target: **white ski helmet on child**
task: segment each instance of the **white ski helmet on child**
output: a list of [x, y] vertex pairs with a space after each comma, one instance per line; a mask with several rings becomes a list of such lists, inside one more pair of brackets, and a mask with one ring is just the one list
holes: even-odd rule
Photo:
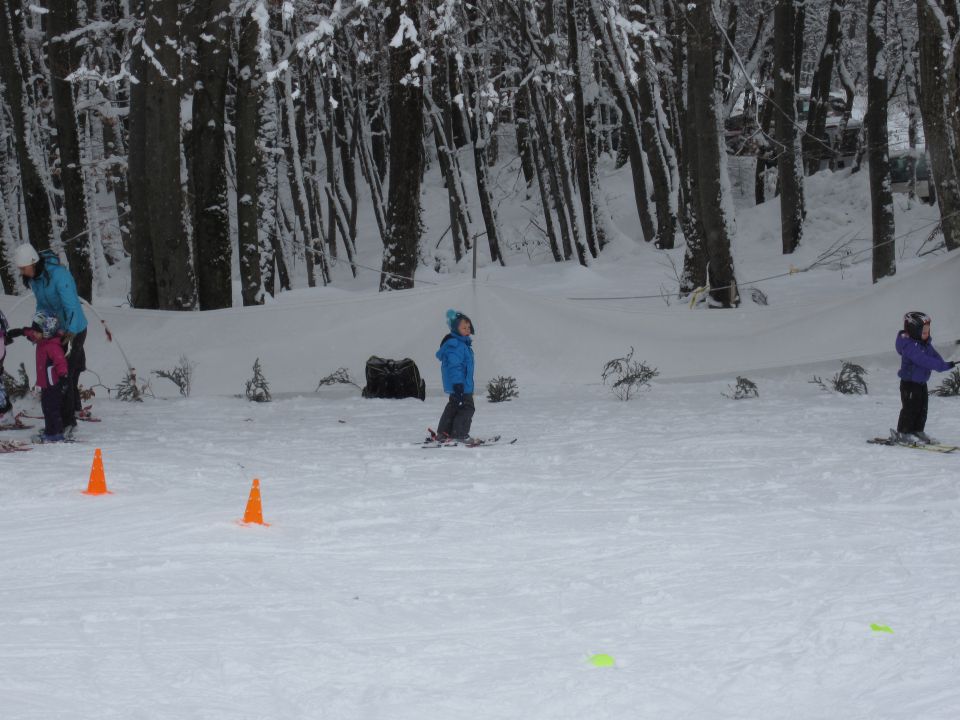
[[34, 315], [32, 322], [32, 327], [36, 330], [42, 333], [44, 338], [51, 338], [56, 334], [59, 324], [57, 316], [40, 311]]
[[32, 245], [26, 243], [20, 245], [15, 249], [14, 256], [14, 264], [19, 268], [30, 266], [36, 264], [40, 260], [38, 253]]

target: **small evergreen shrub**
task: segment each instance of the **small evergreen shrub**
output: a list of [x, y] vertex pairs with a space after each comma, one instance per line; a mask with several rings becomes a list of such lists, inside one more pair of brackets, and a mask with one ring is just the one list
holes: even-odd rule
[[610, 384], [611, 391], [619, 400], [628, 401], [639, 392], [650, 387], [650, 381], [659, 375], [659, 370], [649, 367], [645, 362], [633, 360], [634, 349], [631, 345], [630, 351], [626, 356], [610, 360], [605, 365], [602, 372], [602, 379], [604, 384]]
[[270, 402], [272, 398], [269, 389], [269, 385], [263, 373], [259, 358], [257, 358], [253, 366], [253, 377], [247, 381], [246, 386], [245, 394], [248, 400], [254, 402]]
[[759, 397], [758, 389], [755, 383], [744, 377], [737, 376], [735, 386], [728, 386], [730, 393], [720, 393], [725, 397], [736, 400], [745, 399], [753, 397]]
[[189, 397], [191, 391], [192, 377], [192, 373], [195, 365], [189, 361], [186, 355], [181, 355], [178, 364], [172, 369], [168, 371], [164, 370], [154, 370], [153, 373], [159, 377], [170, 380], [178, 387], [180, 393], [184, 398]]
[[499, 376], [488, 382], [487, 389], [487, 398], [489, 402], [495, 403], [508, 401], [519, 396], [516, 379], [512, 377], [507, 377]]
[[848, 362], [844, 362], [839, 373], [826, 382], [816, 375], [809, 382], [816, 384], [826, 390], [833, 390], [842, 394], [849, 394], [864, 395], [869, 393], [865, 379], [868, 371], [858, 364]]
[[960, 396], [960, 368], [954, 368], [944, 379], [941, 385], [933, 391], [935, 395], [945, 397]]
[[149, 380], [142, 383], [138, 382], [135, 369], [131, 368], [127, 375], [118, 385], [115, 389], [116, 396], [119, 400], [127, 402], [142, 402], [144, 397], [152, 394], [150, 387]]
[[360, 387], [351, 377], [347, 368], [341, 367], [320, 380], [315, 392], [319, 391], [323, 387], [338, 384], [349, 384], [359, 388]]
[[31, 384], [25, 368], [25, 364], [21, 363], [17, 371], [18, 376], [16, 379], [4, 370], [1, 378], [4, 388], [9, 399], [12, 401], [20, 399], [26, 396], [30, 392]]

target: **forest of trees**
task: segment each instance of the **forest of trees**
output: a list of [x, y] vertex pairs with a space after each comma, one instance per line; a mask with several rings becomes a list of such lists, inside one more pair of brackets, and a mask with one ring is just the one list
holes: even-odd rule
[[[372, 216], [382, 246], [381, 291], [409, 288], [422, 257], [422, 177], [432, 167], [442, 175], [449, 212], [448, 238], [457, 262], [478, 242], [494, 263], [506, 262], [490, 174], [510, 147], [531, 197], [539, 200], [542, 240], [555, 261], [587, 264], [601, 254], [609, 236], [598, 168], [604, 158], [630, 168], [636, 207], [636, 236], [663, 249], [685, 247], [680, 293], [706, 288], [712, 305], [729, 308], [740, 303], [730, 240], [736, 233], [724, 130], [737, 113], [757, 153], [757, 201], [776, 176], [784, 254], [803, 244], [804, 177], [832, 162], [840, 136], [826, 132], [826, 115], [833, 96], [845, 107], [844, 128], [858, 94], [868, 102], [858, 152], [868, 168], [873, 208], [873, 280], [896, 272], [887, 126], [890, 107], [902, 108], [910, 122], [910, 146], [926, 145], [946, 249], [960, 247], [960, 3], [956, 0], [647, 0], [336, 0], [0, 0], [0, 249], [6, 259], [21, 242], [63, 250], [82, 295], [89, 299], [108, 267], [129, 259], [131, 306], [175, 310], [229, 308], [236, 266], [245, 306], [290, 288], [293, 267], [305, 266], [309, 286], [329, 283], [335, 262], [357, 270], [358, 221]], [[19, 291], [15, 268], [1, 262], [0, 281], [6, 294]], [[801, 120], [796, 101], [802, 87], [809, 93], [809, 110]]]

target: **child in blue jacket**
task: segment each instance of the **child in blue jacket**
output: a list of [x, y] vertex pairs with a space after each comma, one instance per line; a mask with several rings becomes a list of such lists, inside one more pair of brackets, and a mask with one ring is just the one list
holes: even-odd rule
[[904, 317], [904, 329], [897, 335], [895, 347], [902, 360], [898, 375], [901, 379], [900, 387], [902, 406], [897, 427], [897, 440], [908, 442], [918, 441], [927, 444], [934, 441], [924, 432], [928, 407], [928, 392], [927, 383], [932, 371], [944, 372], [954, 368], [957, 363], [944, 360], [933, 347], [930, 332], [930, 317], [920, 312], [907, 312]]
[[441, 439], [450, 438], [463, 441], [468, 439], [472, 420], [475, 410], [473, 398], [474, 386], [474, 356], [471, 336], [475, 331], [471, 320], [463, 313], [451, 309], [446, 312], [447, 324], [451, 331], [443, 339], [435, 356], [440, 360], [444, 392], [450, 396], [438, 425], [437, 434]]

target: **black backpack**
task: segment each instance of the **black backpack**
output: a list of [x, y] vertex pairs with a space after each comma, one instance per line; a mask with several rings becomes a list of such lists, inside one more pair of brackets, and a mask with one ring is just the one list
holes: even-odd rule
[[397, 360], [386, 359], [375, 356], [371, 356], [367, 361], [365, 370], [366, 384], [362, 391], [362, 396], [366, 398], [379, 398], [396, 399], [414, 397], [425, 401], [425, 382], [421, 378], [419, 370], [414, 361], [408, 358]]

